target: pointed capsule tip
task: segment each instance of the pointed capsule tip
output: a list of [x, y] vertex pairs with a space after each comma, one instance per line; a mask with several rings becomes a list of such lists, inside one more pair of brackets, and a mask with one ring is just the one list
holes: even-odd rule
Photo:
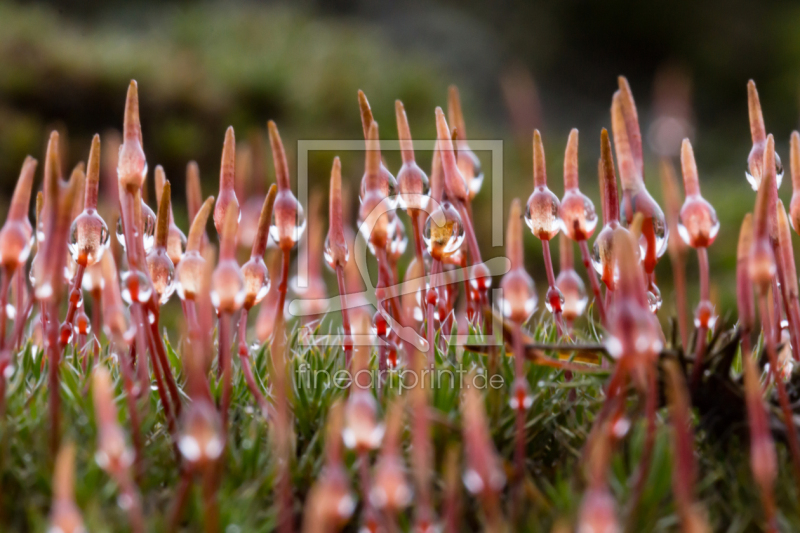
[[202, 205], [195, 217], [190, 227], [190, 231], [187, 240], [186, 251], [199, 251], [202, 237], [209, 216], [214, 203], [214, 196], [209, 196]]
[[368, 129], [366, 145], [367, 150], [366, 155], [366, 173], [369, 178], [366, 184], [368, 189], [374, 188], [378, 186], [380, 177], [381, 156], [379, 138], [379, 125], [373, 120]]
[[521, 245], [522, 241], [522, 235], [521, 218], [522, 216], [521, 203], [518, 198], [514, 198], [510, 206], [506, 238], [508, 259], [511, 263], [511, 268], [521, 268], [523, 260], [521, 255], [523, 250]]
[[235, 187], [235, 174], [236, 142], [233, 126], [229, 126], [226, 131], [222, 150], [220, 174], [220, 194], [224, 191], [233, 191]]
[[18, 220], [23, 219], [27, 219], [35, 172], [39, 162], [28, 154], [25, 159], [21, 168], [20, 174], [13, 194], [8, 214], [8, 219]]
[[751, 137], [754, 144], [763, 142], [766, 136], [766, 130], [763, 117], [763, 113], [758, 92], [754, 80], [750, 79], [747, 84], [748, 98], [748, 111], [751, 133]]
[[367, 138], [370, 124], [372, 123], [374, 119], [370, 104], [363, 90], [358, 89], [358, 97], [361, 120], [365, 138]]
[[92, 139], [88, 161], [87, 174], [87, 179], [88, 183], [95, 187], [99, 187], [101, 158], [101, 142], [99, 134], [95, 134]]
[[270, 187], [263, 203], [258, 222], [256, 236], [251, 251], [251, 257], [260, 257], [264, 255], [267, 246], [269, 235], [269, 227], [272, 219], [272, 215], [276, 194], [277, 196], [277, 185], [273, 183]]
[[684, 138], [681, 147], [681, 161], [684, 183], [685, 192], [687, 196], [699, 194], [700, 192], [698, 172], [692, 145], [688, 138]]
[[141, 128], [139, 112], [139, 106], [138, 85], [135, 80], [131, 80], [127, 93], [123, 125], [124, 130], [123, 135], [126, 140], [136, 141], [140, 141], [141, 135]]
[[579, 134], [577, 129], [573, 128], [570, 132], [565, 152], [564, 169], [564, 179], [565, 189], [578, 189], [578, 148]]
[[535, 128], [533, 138], [533, 179], [535, 187], [541, 186], [545, 186], [547, 181], [545, 156], [543, 144], [541, 135], [538, 129]]
[[158, 207], [156, 225], [155, 246], [158, 248], [166, 248], [169, 231], [169, 216], [171, 205], [171, 187], [170, 182], [163, 177], [163, 169], [162, 172], [162, 182], [156, 184], [156, 190], [158, 194]]
[[288, 165], [284, 146], [277, 126], [275, 122], [271, 120], [268, 123], [268, 130], [276, 176], [276, 180], [279, 190], [289, 190], [290, 186], [289, 182]]
[[456, 85], [449, 85], [448, 96], [448, 118], [451, 125], [459, 130], [460, 140], [466, 140], [465, 124], [459, 91]]

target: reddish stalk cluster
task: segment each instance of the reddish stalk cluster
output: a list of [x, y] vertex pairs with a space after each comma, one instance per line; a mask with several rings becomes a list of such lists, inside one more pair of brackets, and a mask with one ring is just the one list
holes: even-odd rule
[[695, 312], [695, 325], [697, 332], [694, 366], [691, 385], [695, 389], [698, 385], [703, 366], [703, 358], [707, 341], [706, 336], [708, 331], [713, 329], [716, 319], [713, 306], [710, 301], [709, 269], [707, 248], [714, 242], [718, 233], [720, 224], [715, 211], [711, 205], [701, 196], [697, 168], [692, 147], [687, 138], [682, 143], [681, 158], [686, 198], [679, 214], [678, 230], [683, 241], [689, 246], [697, 250], [700, 273], [700, 301]]
[[[147, 172], [135, 81], [130, 84], [125, 109], [123, 135], [116, 167], [120, 218], [118, 237], [125, 253], [120, 261], [109, 251], [108, 227], [99, 213], [101, 160], [99, 136], [91, 142], [82, 209], [74, 213], [83, 182], [83, 166], [76, 166], [68, 183], [62, 179], [58, 133], [51, 134], [45, 159], [42, 201], [37, 203], [36, 255], [30, 266], [31, 291], [24, 274], [34, 232], [27, 215], [37, 162], [26, 158], [0, 238], [0, 369], [6, 378], [30, 311], [39, 303], [44, 359], [48, 366], [52, 451], [59, 450], [59, 366], [69, 344], [76, 343], [75, 357], [86, 357], [90, 334], [100, 339], [98, 326], [90, 330], [83, 306], [83, 289], [93, 294], [95, 314], [119, 365], [130, 425], [132, 449], [117, 419], [114, 389], [104, 361], [91, 371], [98, 432], [97, 461], [116, 483], [134, 531], [143, 531], [143, 513], [137, 486], [145, 445], [140, 426], [153, 376], [181, 475], [170, 524], [179, 524], [194, 477], [200, 477], [206, 531], [219, 530], [218, 501], [235, 367], [231, 350], [235, 344], [247, 386], [274, 433], [279, 530], [295, 529], [290, 466], [294, 459], [289, 337], [284, 313], [292, 252], [306, 228], [303, 209], [291, 189], [287, 157], [275, 122], [268, 123], [276, 181], [259, 205], [258, 218], [243, 215], [237, 198], [236, 139], [230, 127], [223, 144], [218, 197], [202, 201], [197, 164], [187, 166], [187, 199], [192, 225], [185, 240], [172, 215], [172, 188], [160, 166], [155, 169], [158, 215], [141, 198]], [[379, 128], [364, 94], [358, 93], [367, 154], [360, 192], [359, 231], [379, 267], [375, 295], [362, 295], [361, 261], [345, 216], [341, 160], [334, 158], [329, 185], [329, 227], [324, 246], [320, 226], [310, 233], [312, 263], [320, 250], [337, 278], [342, 321], [341, 349], [353, 379], [345, 402], [329, 415], [325, 470], [311, 492], [304, 525], [308, 531], [335, 531], [349, 519], [356, 506], [344, 468], [342, 443], [357, 453], [363, 527], [391, 529], [416, 493], [414, 523], [421, 532], [435, 528], [429, 391], [415, 384], [407, 402], [411, 417], [411, 479], [407, 479], [401, 446], [404, 402], [392, 403], [383, 421], [370, 379], [372, 343], [379, 344], [378, 370], [390, 370], [403, 362], [418, 373], [450, 354], [436, 336], [449, 334], [462, 314], [479, 333], [488, 333], [492, 318], [488, 293], [492, 274], [482, 260], [471, 207], [482, 180], [479, 161], [468, 144], [458, 91], [450, 89], [449, 123], [440, 107], [434, 113], [437, 135], [427, 192], [427, 176], [418, 165], [404, 106], [395, 105], [402, 160], [396, 183], [381, 156]], [[588, 250], [598, 220], [593, 202], [579, 190], [577, 129], [570, 132], [565, 157], [563, 200], [547, 188], [543, 142], [538, 131], [533, 132], [533, 189], [523, 219], [542, 242], [548, 285], [545, 301], [561, 339], [583, 314], [588, 300], [582, 280], [573, 269], [572, 240], [578, 242], [603, 328], [603, 344], [614, 365], [585, 451], [587, 486], [579, 517], [580, 531], [618, 528], [616, 508], [607, 480], [612, 452], [627, 431], [627, 391], [631, 384], [643, 399], [646, 436], [634, 485], [634, 511], [644, 489], [655, 440], [659, 363], [665, 338], [655, 315], [661, 303], [653, 268], [668, 246], [666, 217], [645, 188], [642, 144], [637, 112], [627, 80], [620, 78], [610, 112], [623, 199], [618, 200], [616, 173], [608, 131], [601, 130], [599, 171], [604, 225]], [[748, 159], [749, 179], [759, 188], [755, 216], [744, 218], [737, 253], [737, 291], [753, 476], [760, 489], [768, 528], [775, 528], [775, 452], [764, 403], [775, 387], [795, 472], [800, 484], [800, 445], [784, 380], [791, 371], [777, 357], [781, 318], [786, 316], [794, 358], [800, 344], [800, 310], [790, 227], [800, 220], [800, 134], [792, 134], [792, 181], [795, 189], [788, 217], [776, 194], [782, 172], [771, 134], [767, 136], [754, 84], [748, 84], [753, 149]], [[536, 288], [524, 264], [521, 202], [512, 201], [505, 244], [510, 268], [500, 281], [501, 297], [493, 303], [508, 324], [515, 379], [507, 391], [515, 416], [514, 473], [515, 509], [520, 512], [527, 465], [527, 414], [534, 400], [524, 360], [565, 370], [589, 369], [586, 365], [549, 359], [530, 344], [526, 327], [537, 306]], [[670, 228], [699, 253], [700, 281], [691, 387], [693, 394], [703, 388], [707, 334], [714, 326], [707, 251], [720, 227], [713, 208], [702, 198], [692, 146], [685, 140], [681, 152], [685, 194], [683, 206], [668, 161], [663, 172]], [[500, 496], [505, 482], [479, 391], [466, 387], [461, 403], [465, 458], [464, 485], [478, 499], [488, 531], [505, 527]], [[681, 373], [667, 363], [666, 378], [675, 453], [673, 488], [683, 529], [703, 531], [705, 521], [694, 499], [695, 470], [689, 396]], [[181, 298], [187, 333], [183, 361], [190, 403], [181, 399], [160, 331], [160, 310], [175, 290]], [[65, 446], [56, 464], [53, 527], [81, 523], [73, 496], [72, 452]], [[247, 341], [249, 314], [260, 304], [256, 335], [271, 346], [270, 394], [256, 378]], [[770, 379], [762, 388], [751, 349], [755, 323], [752, 287], [756, 288]], [[458, 497], [452, 460], [445, 492], [445, 528], [455, 531]], [[396, 205], [408, 213], [415, 257], [401, 285], [397, 267], [408, 239]], [[689, 350], [683, 280], [678, 285], [682, 348]], [[560, 273], [555, 276], [548, 242], [562, 230]], [[673, 238], [671, 255], [677, 280], [682, 280], [685, 250]], [[222, 396], [216, 406], [209, 382], [215, 354]], [[212, 211], [219, 240], [219, 260], [204, 228]], [[12, 339], [7, 338], [9, 291], [17, 308]], [[235, 253], [242, 244], [251, 248], [249, 260], [240, 267]], [[238, 180], [260, 175], [245, 158]], [[268, 268], [264, 258], [270, 237], [279, 247]], [[69, 289], [65, 282], [68, 251], [76, 266]], [[305, 296], [321, 302], [325, 290], [307, 291]], [[320, 278], [317, 264], [311, 271], [314, 284]], [[460, 280], [465, 282], [464, 298], [459, 302]], [[606, 287], [605, 298], [592, 266]], [[378, 313], [365, 311], [371, 300]], [[380, 450], [374, 469], [370, 456]], [[269, 281], [280, 270], [279, 284]]]

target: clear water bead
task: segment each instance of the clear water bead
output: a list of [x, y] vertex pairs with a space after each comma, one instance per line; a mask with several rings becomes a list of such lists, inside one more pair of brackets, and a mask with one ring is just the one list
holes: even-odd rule
[[624, 191], [620, 209], [623, 216], [623, 221], [632, 220], [636, 213], [642, 213], [644, 219], [642, 227], [642, 232], [639, 243], [642, 257], [647, 257], [648, 239], [653, 239], [655, 257], [661, 257], [667, 250], [668, 228], [665, 216], [662, 210], [645, 188], [638, 191]]
[[[331, 246], [329, 236], [326, 236], [325, 243], [324, 241], [323, 255], [327, 265], [333, 270], [335, 270], [336, 266], [334, 259], [334, 254], [333, 249]], [[349, 248], [345, 247], [345, 252], [344, 261], [346, 264], [349, 260]]]
[[175, 291], [175, 271], [174, 266], [165, 249], [155, 248], [148, 255], [146, 260], [151, 279], [155, 290], [159, 296], [159, 303], [162, 305], [166, 303]]
[[90, 266], [98, 262], [109, 245], [110, 241], [110, 234], [104, 221], [94, 209], [85, 209], [72, 223], [68, 245], [73, 260], [79, 263], [84, 259], [86, 266]]
[[296, 199], [290, 191], [279, 191], [274, 205], [272, 225], [270, 227], [270, 235], [273, 241], [281, 245], [281, 243], [289, 243], [293, 246], [300, 240], [307, 227], [307, 220], [302, 206]]
[[[784, 168], [780, 157], [776, 151], [775, 153], [776, 175], [776, 182], [778, 190], [781, 186], [784, 173]], [[750, 170], [749, 163], [745, 169], [745, 176], [753, 191], [757, 191], [760, 185], [761, 181], [760, 177], [753, 176]]]
[[571, 269], [561, 270], [556, 280], [556, 285], [563, 295], [564, 299], [562, 306], [562, 314], [564, 318], [569, 321], [574, 321], [583, 314], [588, 302], [588, 298], [584, 283], [575, 270]]
[[530, 388], [527, 382], [524, 378], [517, 378], [514, 382], [512, 393], [509, 402], [510, 407], [515, 410], [528, 410], [533, 404], [533, 397], [530, 392]]
[[543, 185], [536, 187], [528, 200], [524, 217], [527, 224], [533, 234], [541, 240], [550, 240], [557, 235], [560, 229], [560, 202], [555, 194], [550, 189]]
[[503, 316], [515, 323], [520, 324], [527, 322], [536, 309], [537, 301], [537, 297], [532, 279], [524, 270], [519, 269], [508, 272], [502, 279], [500, 285], [502, 291], [502, 295], [499, 301], [500, 310]]
[[[145, 253], [148, 253], [152, 248], [154, 244], [154, 238], [156, 223], [156, 216], [152, 209], [142, 200], [143, 237]], [[122, 217], [119, 216], [116, 227], [116, 232], [117, 240], [125, 250], [126, 246], [124, 231], [124, 227], [122, 221]]]
[[647, 294], [648, 307], [652, 313], [656, 313], [660, 310], [663, 301], [660, 289], [653, 283], [651, 282], [648, 287]]
[[556, 310], [560, 311], [563, 307], [565, 301], [565, 297], [557, 287], [549, 287], [547, 293], [546, 292], [545, 305], [548, 312], [552, 313]]
[[414, 161], [408, 163], [404, 163], [397, 175], [397, 184], [399, 193], [397, 197], [399, 207], [404, 210], [411, 209], [415, 209], [422, 210], [427, 206], [429, 199], [428, 193], [429, 183], [428, 177]]
[[142, 303], [147, 302], [150, 298], [152, 294], [152, 287], [146, 275], [142, 272], [138, 270], [130, 270], [123, 273], [121, 277], [121, 296], [129, 305], [135, 302]]
[[464, 149], [459, 148], [458, 153], [457, 164], [460, 171], [465, 180], [469, 190], [470, 198], [474, 198], [481, 188], [484, 180], [484, 175], [480, 160], [470, 148]]
[[720, 227], [720, 223], [714, 208], [703, 198], [699, 194], [687, 197], [680, 211], [678, 230], [680, 237], [689, 246], [695, 248], [710, 246], [716, 238]]
[[241, 270], [244, 281], [245, 296], [244, 307], [249, 309], [261, 302], [267, 294], [271, 284], [268, 270], [261, 256], [251, 257], [243, 266]]
[[[392, 175], [381, 161], [380, 168], [380, 180], [378, 192], [382, 198], [387, 198], [390, 209], [396, 209], [399, 199], [396, 193], [397, 189], [397, 181], [393, 175]], [[367, 183], [366, 174], [361, 181], [359, 197], [359, 201], [362, 202], [367, 195], [366, 185]]]
[[393, 220], [394, 229], [393, 229], [387, 252], [389, 260], [395, 262], [405, 253], [408, 243], [408, 238], [406, 234], [404, 225], [399, 217], [395, 216]]
[[[444, 201], [431, 214], [427, 219], [423, 233], [423, 239], [432, 257], [438, 259], [456, 252], [461, 246], [465, 237], [465, 232], [462, 220], [458, 212], [450, 202]], [[435, 220], [440, 220], [442, 216], [444, 221], [440, 226]]]
[[598, 222], [598, 216], [593, 203], [589, 198], [576, 189], [571, 189], [566, 192], [560, 206], [560, 219], [562, 229], [569, 238], [577, 241], [589, 239], [593, 233]]
[[191, 251], [186, 253], [177, 267], [176, 272], [176, 289], [181, 300], [193, 300], [196, 296], [201, 288], [206, 262], [199, 252], [195, 251]]
[[29, 256], [31, 248], [30, 230], [21, 222], [9, 220], [5, 223], [0, 231], [0, 264], [8, 268], [14, 268], [26, 262]]
[[187, 237], [175, 224], [170, 225], [166, 249], [169, 257], [173, 263], [173, 265], [177, 265], [180, 261], [185, 251], [187, 243]]
[[210, 296], [212, 304], [218, 311], [231, 313], [236, 311], [243, 306], [245, 298], [245, 288], [244, 279], [240, 269], [234, 260], [228, 260], [220, 262], [212, 275]]

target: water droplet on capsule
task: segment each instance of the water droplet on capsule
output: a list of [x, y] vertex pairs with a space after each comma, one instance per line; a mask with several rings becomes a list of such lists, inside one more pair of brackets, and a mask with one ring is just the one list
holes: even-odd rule
[[[784, 174], [784, 168], [781, 160], [777, 152], [775, 153], [776, 173], [776, 180], [777, 188], [780, 188]], [[761, 182], [761, 177], [757, 178], [750, 173], [749, 163], [745, 169], [745, 176], [753, 191], [757, 191]]]
[[137, 270], [124, 271], [121, 277], [121, 297], [129, 304], [136, 302], [143, 303], [148, 301], [152, 293], [152, 288], [146, 275], [142, 272]]
[[244, 281], [245, 296], [244, 305], [248, 309], [260, 303], [268, 293], [271, 283], [268, 270], [262, 258], [260, 257], [253, 257], [241, 267], [242, 274]]
[[190, 299], [194, 299], [201, 287], [206, 263], [205, 259], [196, 251], [191, 251], [186, 253], [176, 268], [176, 289], [179, 296], [182, 300]]
[[716, 238], [720, 227], [720, 223], [715, 210], [700, 194], [687, 197], [680, 211], [678, 230], [680, 236], [687, 245], [694, 248], [710, 246]]
[[273, 210], [273, 219], [270, 228], [270, 235], [273, 241], [280, 244], [282, 239], [291, 241], [293, 246], [299, 241], [306, 229], [307, 225], [307, 220], [302, 206], [296, 199], [290, 191], [278, 191]]
[[548, 312], [552, 313], [556, 310], [561, 310], [563, 307], [565, 301], [565, 297], [557, 287], [549, 287], [547, 293], [546, 292], [545, 305]]
[[154, 248], [147, 256], [147, 265], [154, 288], [159, 296], [159, 303], [162, 305], [166, 303], [175, 291], [175, 268], [165, 249]]
[[559, 212], [560, 210], [560, 202], [556, 195], [548, 188], [544, 184], [536, 187], [527, 202], [524, 218], [533, 235], [542, 240], [550, 240], [558, 234], [561, 225]]
[[[440, 259], [457, 251], [461, 246], [465, 237], [463, 222], [457, 210], [448, 201], [444, 201], [431, 213], [426, 222], [423, 233], [423, 239], [432, 257]], [[442, 225], [437, 224], [435, 220], [442, 216], [444, 220]]]
[[[154, 244], [154, 238], [156, 223], [156, 216], [152, 209], [142, 200], [143, 237], [143, 240], [145, 253], [149, 252], [152, 248]], [[116, 236], [118, 241], [123, 248], [126, 249], [125, 237], [124, 232], [124, 227], [122, 221], [122, 217], [119, 217], [117, 221], [116, 230]]]
[[469, 188], [470, 198], [474, 198], [481, 189], [484, 179], [484, 175], [480, 160], [472, 150], [468, 148], [464, 149], [459, 146], [457, 161], [457, 165]]
[[647, 294], [648, 307], [653, 314], [657, 313], [661, 307], [663, 302], [660, 289], [653, 283], [650, 283], [648, 287]]
[[574, 269], [561, 270], [556, 280], [556, 285], [561, 292], [564, 298], [562, 306], [562, 314], [565, 320], [574, 321], [583, 314], [588, 302], [588, 298], [583, 281]]
[[411, 209], [423, 210], [427, 205], [430, 198], [428, 195], [429, 187], [429, 181], [427, 176], [417, 164], [413, 161], [409, 163], [404, 163], [399, 172], [397, 178], [397, 186], [399, 193], [397, 196], [397, 201], [398, 207], [404, 210]]
[[234, 312], [243, 306], [245, 298], [245, 293], [244, 280], [240, 269], [234, 260], [220, 262], [212, 275], [210, 296], [212, 304], [219, 312]]
[[[323, 255], [327, 265], [334, 271], [336, 267], [334, 260], [334, 255], [333, 250], [330, 243], [329, 236], [326, 237], [324, 244]], [[345, 254], [344, 258], [345, 264], [349, 259], [349, 248], [345, 248]]]
[[527, 322], [535, 310], [537, 303], [537, 297], [532, 278], [523, 270], [512, 270], [502, 277], [500, 287], [502, 290], [502, 295], [499, 301], [500, 310], [503, 316], [515, 323], [520, 324]]
[[647, 256], [648, 237], [652, 234], [656, 258], [661, 257], [667, 250], [668, 229], [665, 216], [662, 210], [645, 188], [636, 192], [626, 191], [623, 195], [620, 208], [623, 222], [627, 228], [625, 221], [632, 220], [636, 213], [642, 213], [644, 220], [639, 241], [641, 258]]
[[573, 240], [586, 240], [591, 237], [598, 223], [598, 216], [593, 203], [589, 198], [576, 189], [566, 191], [560, 206], [560, 220], [562, 229], [567, 236]]
[[30, 254], [31, 247], [30, 230], [21, 222], [8, 220], [0, 230], [0, 265], [8, 267], [15, 267], [25, 262]]
[[104, 221], [94, 209], [85, 209], [72, 223], [69, 236], [68, 247], [74, 261], [79, 262], [82, 258], [86, 261], [86, 266], [90, 266], [98, 262], [109, 245], [110, 241], [110, 234]]
[[180, 262], [185, 251], [187, 243], [187, 237], [178, 227], [173, 224], [170, 227], [168, 236], [166, 249], [169, 257], [173, 264], [176, 265]]

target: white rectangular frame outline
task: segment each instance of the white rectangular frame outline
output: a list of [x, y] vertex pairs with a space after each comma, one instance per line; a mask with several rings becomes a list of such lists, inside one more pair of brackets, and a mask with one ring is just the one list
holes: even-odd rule
[[[474, 151], [491, 151], [491, 182], [492, 198], [491, 205], [492, 247], [502, 247], [504, 242], [505, 217], [503, 211], [503, 140], [469, 140], [470, 148]], [[310, 151], [325, 151], [334, 152], [353, 151], [366, 152], [365, 140], [297, 140], [297, 199], [307, 210], [309, 190], [309, 172], [308, 157]], [[300, 237], [298, 258], [306, 257], [306, 261], [298, 260], [297, 286], [303, 288], [308, 287], [308, 238], [306, 232]], [[435, 151], [437, 139], [431, 140], [413, 140], [412, 144], [415, 151]], [[381, 140], [380, 147], [381, 151], [400, 151], [400, 140]], [[338, 335], [301, 335], [300, 338], [310, 341], [308, 345], [328, 341], [330, 336], [338, 339]], [[495, 335], [483, 337], [486, 345], [496, 345], [500, 343]], [[502, 294], [499, 289], [492, 289], [493, 301], [498, 301]], [[458, 334], [455, 339], [456, 343], [466, 342], [468, 336]], [[444, 336], [449, 345], [453, 339], [448, 336]]]

